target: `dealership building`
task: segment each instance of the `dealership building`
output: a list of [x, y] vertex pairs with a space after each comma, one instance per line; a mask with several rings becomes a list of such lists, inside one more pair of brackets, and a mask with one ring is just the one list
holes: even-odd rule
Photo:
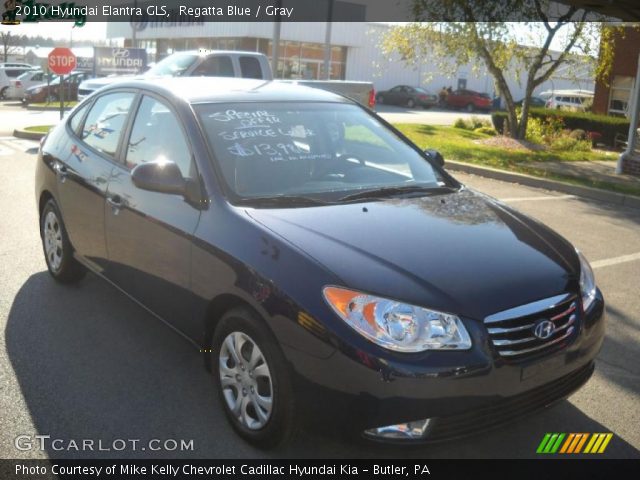
[[[422, 86], [435, 91], [443, 87], [466, 88], [494, 95], [493, 79], [487, 71], [473, 72], [469, 66], [460, 66], [455, 77], [444, 76], [427, 62], [414, 66], [408, 66], [398, 58], [389, 58], [382, 53], [379, 44], [385, 33], [391, 26], [383, 23], [365, 22], [332, 22], [330, 30], [331, 55], [330, 60], [330, 78], [338, 80], [372, 81], [378, 91], [400, 84]], [[178, 22], [118, 23], [112, 22], [107, 24], [107, 39], [121, 41], [125, 45], [131, 45], [134, 34], [136, 46], [146, 48], [150, 55], [150, 60], [157, 60], [176, 51], [198, 49], [221, 49], [259, 51], [270, 57], [273, 49], [274, 22]], [[327, 22], [281, 22], [278, 71], [274, 73], [277, 78], [308, 79], [324, 79], [325, 40], [327, 36]], [[573, 72], [560, 71], [552, 78], [540, 87], [538, 93], [548, 90], [573, 89], [594, 90], [593, 74], [586, 70], [578, 75]], [[511, 88], [516, 100], [524, 96], [524, 81], [518, 81], [514, 73]]]

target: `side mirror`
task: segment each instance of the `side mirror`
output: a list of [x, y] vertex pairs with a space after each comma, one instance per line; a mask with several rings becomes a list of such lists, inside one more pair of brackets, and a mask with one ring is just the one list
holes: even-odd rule
[[424, 149], [424, 154], [440, 166], [443, 167], [445, 163], [445, 162], [444, 158], [440, 152], [434, 149], [426, 149], [425, 151]]
[[171, 161], [154, 161], [137, 165], [132, 171], [131, 177], [135, 186], [141, 189], [163, 193], [183, 195], [187, 194], [187, 182], [182, 175], [177, 164]]

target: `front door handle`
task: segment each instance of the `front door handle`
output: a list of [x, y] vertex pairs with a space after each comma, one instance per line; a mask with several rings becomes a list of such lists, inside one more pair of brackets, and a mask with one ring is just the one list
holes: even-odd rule
[[122, 207], [123, 203], [122, 202], [122, 198], [118, 195], [107, 196], [107, 203], [111, 206], [113, 214], [117, 215]]

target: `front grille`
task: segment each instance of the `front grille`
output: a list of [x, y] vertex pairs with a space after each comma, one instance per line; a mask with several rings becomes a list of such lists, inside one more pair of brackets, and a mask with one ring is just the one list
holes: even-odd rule
[[497, 400], [484, 407], [460, 414], [447, 417], [442, 417], [435, 419], [434, 425], [426, 440], [435, 442], [459, 437], [488, 430], [514, 421], [542, 410], [567, 397], [587, 382], [594, 370], [594, 364], [591, 362], [582, 368], [549, 383], [524, 393], [515, 396]]
[[576, 295], [562, 295], [503, 311], [485, 318], [484, 322], [487, 328], [494, 349], [500, 356], [508, 360], [523, 360], [563, 348], [575, 337], [574, 333], [578, 331], [578, 303]]

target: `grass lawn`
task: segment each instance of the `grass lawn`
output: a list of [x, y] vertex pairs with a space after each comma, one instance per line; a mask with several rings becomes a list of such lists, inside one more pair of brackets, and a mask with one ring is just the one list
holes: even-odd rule
[[[47, 102], [33, 103], [29, 103], [28, 106], [30, 107], [41, 108], [48, 107], [46, 108], [54, 107], [58, 107], [58, 109], [60, 104], [59, 100], [57, 101]], [[67, 108], [71, 108], [75, 106], [78, 102], [76, 101], [65, 101], [64, 103], [64, 107]]]
[[53, 126], [51, 125], [43, 125], [41, 126], [30, 126], [23, 129], [29, 132], [40, 133], [48, 133], [49, 131]]
[[441, 152], [446, 160], [451, 160], [469, 163], [559, 180], [569, 183], [636, 195], [640, 195], [640, 188], [634, 185], [629, 185], [556, 174], [540, 168], [525, 165], [531, 162], [559, 161], [563, 162], [582, 161], [616, 161], [619, 154], [614, 152], [592, 151], [536, 151], [507, 149], [494, 146], [479, 144], [473, 141], [490, 138], [489, 135], [447, 126], [436, 126], [412, 124], [396, 124], [395, 126], [417, 145], [422, 148], [432, 148]]
[[594, 161], [598, 160], [611, 161], [616, 161], [619, 155], [613, 152], [589, 151], [541, 151], [509, 150], [502, 148], [474, 143], [474, 140], [480, 140], [492, 138], [488, 135], [452, 127], [409, 124], [396, 124], [395, 126], [411, 139], [415, 143], [422, 148], [432, 148], [440, 151], [446, 159], [480, 164], [497, 168], [507, 168], [512, 167], [517, 163], [536, 161]]

